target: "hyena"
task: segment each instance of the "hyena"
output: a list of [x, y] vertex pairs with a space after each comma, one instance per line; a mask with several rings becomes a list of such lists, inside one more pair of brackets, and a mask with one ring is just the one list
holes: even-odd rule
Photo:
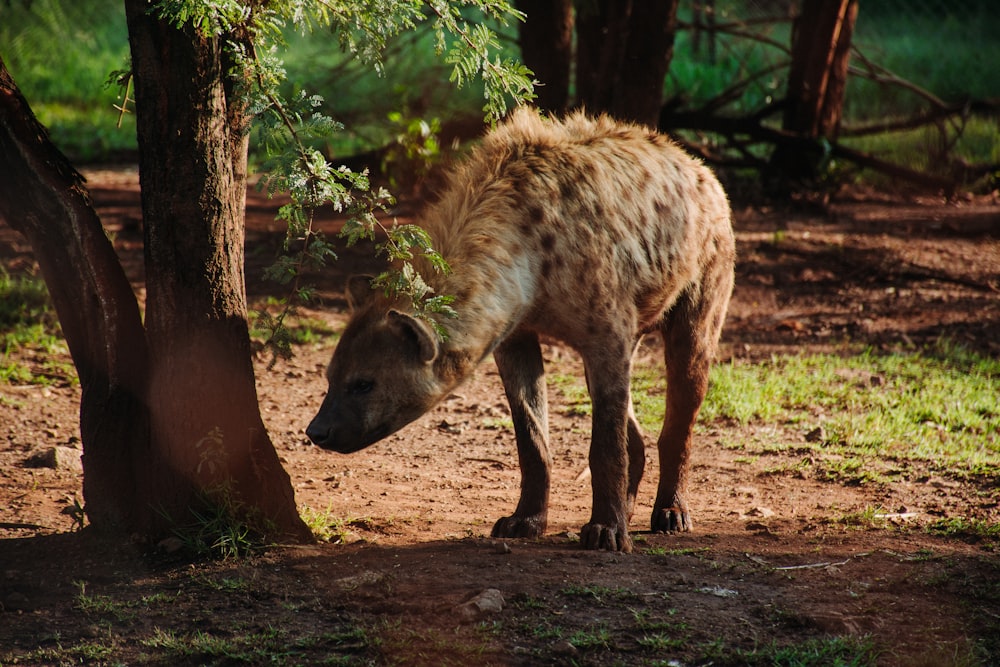
[[561, 121], [543, 119], [533, 110], [521, 109], [485, 137], [450, 180], [439, 200], [425, 212], [422, 225], [452, 269], [449, 274], [422, 273], [437, 293], [454, 295], [458, 319], [440, 320], [449, 335], [442, 339], [401, 300], [392, 301], [370, 288], [367, 277], [352, 278], [347, 289], [352, 315], [327, 370], [329, 391], [306, 433], [319, 446], [345, 453], [359, 450], [389, 435], [430, 410], [492, 352], [509, 401], [521, 471], [520, 499], [512, 515], [498, 519], [491, 533], [496, 537], [534, 537], [546, 531], [551, 469], [546, 394], [540, 336], [552, 337], [574, 348], [582, 357], [593, 408], [589, 462], [592, 475], [592, 515], [580, 534], [585, 548], [631, 551], [628, 526], [645, 463], [645, 445], [631, 405], [630, 377], [633, 352], [644, 334], [659, 330], [665, 342], [667, 378], [666, 417], [658, 439], [660, 478], [650, 525], [653, 531], [690, 530], [691, 522], [685, 491], [693, 425], [706, 392], [709, 367], [715, 353], [733, 284], [735, 250], [727, 197], [712, 172], [665, 137], [646, 128], [576, 113]]

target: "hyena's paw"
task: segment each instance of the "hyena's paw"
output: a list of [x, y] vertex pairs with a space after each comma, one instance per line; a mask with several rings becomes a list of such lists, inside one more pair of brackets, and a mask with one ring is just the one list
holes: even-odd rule
[[581, 546], [586, 549], [596, 550], [619, 551], [627, 553], [632, 552], [632, 541], [625, 525], [608, 525], [590, 522], [582, 527], [580, 535]]
[[539, 537], [544, 534], [548, 518], [540, 515], [522, 516], [512, 515], [514, 516], [503, 517], [496, 522], [490, 535], [495, 538], [532, 538]]
[[690, 531], [692, 527], [691, 518], [683, 502], [675, 502], [673, 505], [664, 507], [655, 504], [651, 519], [651, 530], [655, 533], [684, 532]]

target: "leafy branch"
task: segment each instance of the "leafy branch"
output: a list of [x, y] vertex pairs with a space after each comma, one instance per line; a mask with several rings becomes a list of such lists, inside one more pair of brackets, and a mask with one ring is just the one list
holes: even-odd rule
[[[469, 79], [480, 76], [484, 83], [486, 102], [483, 109], [492, 123], [500, 119], [506, 110], [506, 96], [522, 102], [534, 99], [532, 72], [520, 62], [510, 58], [501, 60], [498, 55], [490, 56], [501, 49], [496, 33], [483, 24], [469, 25], [462, 17], [459, 6], [439, 0], [432, 0], [428, 7], [438, 17], [435, 23], [436, 39], [436, 51], [439, 56], [446, 51], [446, 32], [455, 36], [459, 39], [447, 53], [445, 61], [454, 68], [449, 80], [460, 88]], [[490, 11], [491, 15], [506, 25], [506, 16], [513, 16], [522, 22], [526, 16], [505, 2], [496, 2]]]
[[[372, 282], [390, 298], [408, 299], [416, 316], [426, 319], [443, 338], [446, 330], [430, 315], [456, 316], [450, 296], [436, 295], [412, 263], [418, 256], [435, 272], [449, 271], [444, 258], [433, 249], [430, 237], [416, 225], [384, 224], [377, 214], [386, 214], [395, 201], [384, 188], [372, 189], [367, 171], [355, 172], [344, 166], [335, 167], [311, 144], [344, 128], [320, 110], [323, 99], [300, 92], [286, 100], [279, 89], [286, 77], [278, 52], [285, 44], [282, 33], [289, 24], [303, 31], [332, 27], [342, 48], [381, 73], [385, 67], [381, 58], [391, 40], [433, 16], [437, 52], [453, 67], [452, 82], [459, 86], [477, 75], [485, 82], [486, 114], [494, 122], [506, 112], [508, 97], [517, 103], [533, 98], [531, 74], [521, 63], [493, 55], [501, 49], [496, 34], [484, 24], [469, 24], [461, 10], [471, 7], [506, 26], [509, 18], [524, 19], [506, 0], [265, 0], [249, 3], [244, 0], [161, 0], [154, 6], [159, 15], [178, 27], [189, 26], [208, 38], [224, 38], [234, 63], [233, 78], [240, 85], [248, 114], [254, 118], [265, 158], [259, 185], [269, 196], [287, 191], [290, 201], [279, 208], [277, 218], [288, 224], [283, 253], [264, 275], [291, 288], [280, 315], [259, 314], [258, 327], [270, 332], [265, 347], [272, 352], [272, 361], [292, 354], [284, 322], [297, 302], [307, 302], [315, 291], [300, 282], [306, 269], [319, 269], [337, 258], [334, 247], [315, 226], [315, 211], [325, 204], [349, 216], [339, 235], [348, 246], [364, 239], [374, 242], [377, 256], [384, 256], [390, 266]], [[454, 40], [450, 49], [445, 49], [450, 35]]]

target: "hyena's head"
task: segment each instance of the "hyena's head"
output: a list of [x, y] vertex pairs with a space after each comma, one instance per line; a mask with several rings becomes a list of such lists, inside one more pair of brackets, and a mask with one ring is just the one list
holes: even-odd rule
[[327, 369], [328, 392], [318, 412], [306, 430], [308, 437], [320, 447], [344, 453], [357, 451], [391, 434], [422, 415], [436, 403], [445, 390], [435, 374], [434, 362], [439, 353], [438, 337], [427, 324], [408, 314], [389, 308], [377, 299], [369, 286], [367, 277], [354, 277], [348, 283], [348, 297], [353, 313]]

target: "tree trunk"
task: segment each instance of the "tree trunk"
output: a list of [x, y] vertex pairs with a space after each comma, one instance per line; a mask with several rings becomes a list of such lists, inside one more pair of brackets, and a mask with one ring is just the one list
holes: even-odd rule
[[672, 55], [676, 25], [676, 14], [679, 0], [595, 0], [581, 4], [576, 20], [577, 34], [577, 104], [592, 112], [605, 112], [619, 119], [633, 121], [656, 127], [663, 98], [663, 85]]
[[[851, 41], [858, 10], [858, 0], [811, 0], [804, 3], [802, 12], [794, 24], [792, 42], [792, 62], [790, 67], [783, 129], [809, 138], [834, 139], [839, 129], [847, 76]], [[822, 164], [824, 156], [795, 154], [779, 147], [772, 157], [772, 165], [785, 174], [798, 178], [815, 178]]]
[[153, 447], [172, 472], [166, 476], [155, 475], [144, 489], [147, 502], [160, 504], [160, 514], [182, 522], [188, 509], [206, 499], [261, 520], [285, 537], [308, 539], [310, 534], [298, 515], [290, 481], [279, 462], [259, 412], [249, 339], [243, 270], [248, 121], [229, 74], [234, 63], [226, 56], [225, 45], [234, 35], [206, 38], [190, 26], [179, 30], [152, 15], [146, 0], [126, 0], [135, 90], [147, 281], [146, 326], [150, 350], [150, 407]]
[[50, 293], [82, 387], [80, 427], [84, 451], [84, 501], [92, 525], [105, 530], [131, 529], [136, 519], [137, 463], [148, 457], [148, 415], [143, 397], [147, 366], [146, 345], [137, 302], [113, 248], [91, 204], [82, 178], [49, 140], [0, 59], [0, 217], [29, 240]]
[[552, 112], [561, 113], [568, 107], [571, 71], [573, 23], [572, 0], [519, 0], [516, 7], [526, 15], [526, 20], [519, 24], [519, 42], [523, 63], [531, 70], [541, 85], [535, 88], [536, 96], [535, 103], [539, 108]]

